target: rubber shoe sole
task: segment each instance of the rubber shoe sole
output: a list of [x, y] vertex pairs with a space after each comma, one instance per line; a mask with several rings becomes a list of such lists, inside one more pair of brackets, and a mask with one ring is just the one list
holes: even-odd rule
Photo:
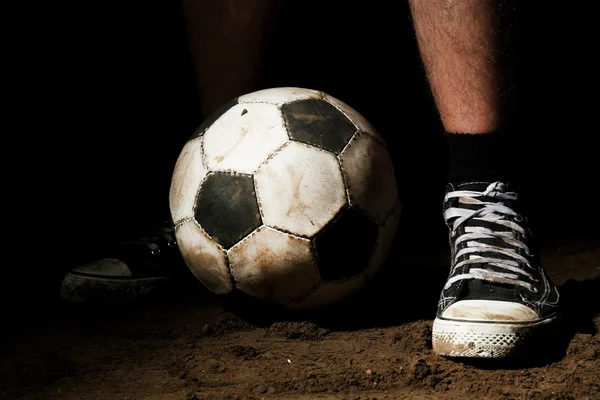
[[132, 302], [152, 297], [162, 292], [168, 285], [171, 279], [167, 277], [133, 278], [119, 278], [104, 276], [97, 276], [73, 272], [69, 272], [65, 276], [61, 284], [60, 291], [60, 295], [62, 299], [73, 302], [113, 303]]
[[435, 318], [432, 329], [432, 350], [439, 355], [447, 357], [492, 358], [518, 358], [525, 357], [540, 350], [544, 345], [551, 344], [552, 338], [557, 331], [556, 327], [558, 320], [557, 315], [541, 320], [515, 323], [499, 322], [484, 322], [453, 320], [441, 318]]

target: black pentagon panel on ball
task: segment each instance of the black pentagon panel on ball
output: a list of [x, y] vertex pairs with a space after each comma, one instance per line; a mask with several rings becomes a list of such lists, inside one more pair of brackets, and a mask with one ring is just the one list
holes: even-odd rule
[[204, 120], [188, 140], [192, 140], [203, 135], [214, 122], [226, 112], [238, 103], [238, 98], [234, 98], [220, 107], [212, 114], [205, 119]]
[[365, 271], [375, 247], [379, 228], [375, 222], [354, 208], [348, 206], [328, 225], [320, 232], [314, 240], [314, 244], [318, 267], [322, 279], [326, 281], [339, 281], [356, 276]]
[[207, 177], [200, 190], [196, 200], [195, 219], [206, 232], [218, 243], [226, 249], [232, 246], [262, 224], [254, 186], [253, 177], [249, 175], [224, 172], [212, 172]]
[[318, 99], [308, 99], [287, 103], [282, 106], [282, 111], [290, 139], [316, 146], [329, 151], [335, 154], [339, 154], [356, 131], [354, 124], [340, 111], [330, 103], [324, 100]]

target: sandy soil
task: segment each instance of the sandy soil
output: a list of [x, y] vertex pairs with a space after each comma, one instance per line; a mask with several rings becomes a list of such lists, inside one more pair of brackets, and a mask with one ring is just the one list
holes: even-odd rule
[[80, 399], [135, 400], [306, 399], [529, 399], [600, 399], [600, 263], [600, 247], [598, 238], [549, 240], [543, 243], [543, 260], [552, 278], [560, 287], [567, 313], [562, 336], [554, 348], [537, 358], [516, 362], [458, 362], [436, 356], [431, 350], [429, 335], [438, 294], [446, 274], [447, 256], [443, 251], [405, 249], [392, 256], [389, 269], [381, 274], [382, 279], [342, 305], [315, 315], [254, 315], [233, 310], [195, 283], [187, 283], [166, 297], [140, 305], [116, 308], [62, 305], [31, 314], [16, 329], [6, 329], [0, 356], [0, 399]]

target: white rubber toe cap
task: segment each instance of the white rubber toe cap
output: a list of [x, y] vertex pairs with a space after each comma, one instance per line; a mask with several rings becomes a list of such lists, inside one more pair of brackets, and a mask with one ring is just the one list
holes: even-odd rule
[[457, 320], [495, 322], [519, 322], [534, 321], [539, 319], [539, 315], [532, 309], [524, 305], [519, 303], [489, 300], [463, 300], [455, 303], [448, 307], [442, 315], [443, 318]]
[[74, 268], [73, 271], [87, 274], [108, 277], [129, 277], [133, 275], [127, 265], [121, 260], [110, 258], [105, 258], [100, 260]]

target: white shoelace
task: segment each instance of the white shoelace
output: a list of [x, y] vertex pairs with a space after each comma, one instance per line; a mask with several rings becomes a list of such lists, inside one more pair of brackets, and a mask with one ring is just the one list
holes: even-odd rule
[[[482, 206], [476, 210], [455, 207], [447, 209], [444, 216], [447, 221], [452, 218], [456, 218], [451, 228], [451, 235], [453, 239], [459, 228], [469, 220], [478, 220], [500, 225], [501, 229], [497, 231], [478, 226], [467, 226], [464, 233], [455, 239], [453, 253], [456, 260], [463, 255], [469, 255], [468, 259], [458, 262], [453, 266], [452, 273], [466, 265], [477, 265], [486, 264], [500, 268], [503, 272], [473, 266], [463, 273], [450, 277], [445, 286], [445, 290], [459, 280], [476, 279], [496, 283], [510, 284], [523, 287], [535, 293], [538, 289], [531, 284], [522, 280], [522, 275], [535, 282], [539, 281], [526, 269], [534, 270], [528, 259], [517, 253], [515, 249], [523, 249], [526, 254], [530, 254], [528, 247], [516, 237], [515, 231], [526, 237], [526, 231], [517, 223], [506, 218], [513, 217], [515, 221], [522, 221], [522, 217], [509, 207], [499, 203], [482, 201], [476, 197], [485, 196], [500, 200], [516, 200], [517, 194], [513, 192], [504, 192], [505, 186], [502, 182], [493, 182], [483, 192], [463, 190], [448, 192], [445, 199], [458, 198], [460, 203], [477, 205]], [[481, 241], [481, 239], [499, 239], [510, 246], [505, 247], [495, 246]], [[456, 252], [459, 244], [464, 242], [468, 243], [466, 247]], [[492, 256], [489, 254], [502, 254], [505, 258]]]

